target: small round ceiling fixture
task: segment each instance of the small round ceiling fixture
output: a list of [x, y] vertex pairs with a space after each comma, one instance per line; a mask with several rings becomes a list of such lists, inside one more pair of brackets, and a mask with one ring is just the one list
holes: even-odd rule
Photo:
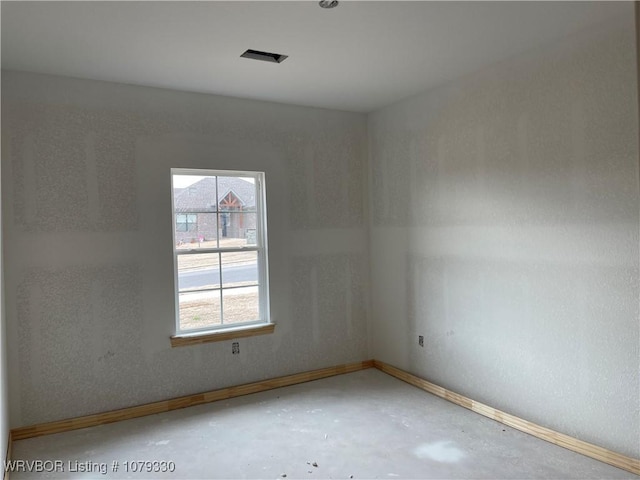
[[323, 8], [328, 9], [336, 7], [339, 3], [339, 1], [337, 0], [320, 0], [319, 2], [319, 6]]

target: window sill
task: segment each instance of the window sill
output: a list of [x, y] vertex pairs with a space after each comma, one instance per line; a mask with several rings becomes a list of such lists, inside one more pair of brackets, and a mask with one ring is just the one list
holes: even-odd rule
[[268, 334], [274, 333], [275, 324], [264, 324], [257, 326], [253, 325], [249, 327], [239, 327], [232, 329], [226, 329], [222, 331], [208, 332], [201, 332], [190, 334], [175, 335], [170, 338], [172, 348], [176, 347], [192, 345], [213, 342], [230, 340], [240, 338]]

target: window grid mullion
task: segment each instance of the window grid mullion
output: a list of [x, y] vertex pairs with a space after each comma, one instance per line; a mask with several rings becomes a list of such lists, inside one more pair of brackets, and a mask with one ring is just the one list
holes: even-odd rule
[[212, 248], [192, 249], [188, 249], [176, 250], [176, 255], [180, 256], [180, 255], [203, 254], [208, 254], [227, 253], [250, 252], [257, 252], [261, 250], [261, 247], [254, 247], [230, 248]]
[[[182, 294], [193, 293], [210, 292], [217, 291], [222, 289], [221, 285], [220, 287], [207, 288], [199, 289], [193, 289], [181, 290], [177, 293]], [[252, 283], [254, 284], [242, 285], [236, 285], [224, 287], [225, 290], [230, 290], [243, 288], [254, 287], [260, 287], [260, 283]]]

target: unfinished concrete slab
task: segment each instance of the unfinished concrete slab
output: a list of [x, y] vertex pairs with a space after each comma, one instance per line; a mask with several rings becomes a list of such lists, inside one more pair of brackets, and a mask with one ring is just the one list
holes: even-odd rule
[[[12, 472], [11, 480], [31, 478], [208, 478], [343, 478], [536, 479], [640, 478], [630, 473], [556, 446], [515, 430], [436, 397], [374, 369], [362, 371], [199, 406], [92, 428], [18, 441], [13, 444], [13, 460], [56, 460], [63, 470], [43, 472]], [[147, 467], [162, 469], [163, 465], [169, 472], [147, 471]], [[140, 462], [168, 462], [154, 465]]]

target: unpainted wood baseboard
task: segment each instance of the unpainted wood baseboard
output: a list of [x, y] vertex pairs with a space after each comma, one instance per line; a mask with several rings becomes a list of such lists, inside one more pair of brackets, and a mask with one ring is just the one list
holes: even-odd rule
[[446, 400], [518, 430], [554, 444], [635, 474], [640, 476], [640, 460], [611, 451], [604, 448], [549, 429], [486, 405], [427, 381], [419, 377], [380, 361], [374, 360], [374, 366], [381, 371]]
[[19, 440], [105, 424], [169, 411], [173, 410], [265, 391], [333, 376], [357, 371], [373, 367], [374, 360], [340, 365], [276, 378], [192, 395], [185, 396], [163, 401], [101, 413], [63, 420], [23, 427], [16, 428], [11, 431], [14, 440]]
[[[7, 455], [9, 459], [12, 441], [111, 423], [115, 422], [236, 397], [366, 369], [372, 367], [437, 396], [506, 425], [546, 441], [635, 474], [640, 476], [640, 460], [623, 455], [538, 425], [481, 403], [434, 384], [388, 364], [375, 360], [369, 360], [285, 376], [263, 381], [196, 394], [119, 410], [13, 429], [10, 433]], [[4, 480], [8, 478], [7, 472]]]

